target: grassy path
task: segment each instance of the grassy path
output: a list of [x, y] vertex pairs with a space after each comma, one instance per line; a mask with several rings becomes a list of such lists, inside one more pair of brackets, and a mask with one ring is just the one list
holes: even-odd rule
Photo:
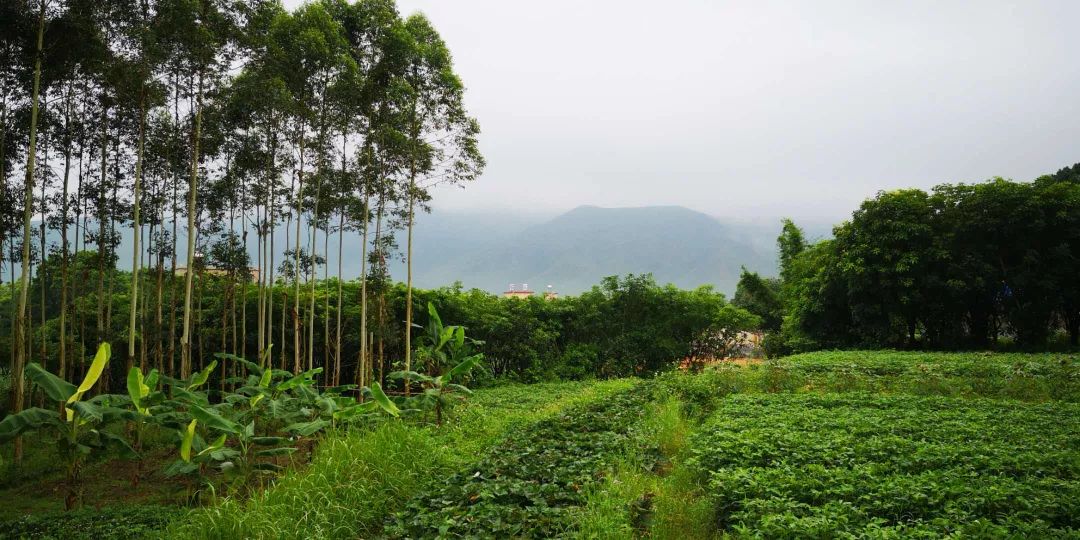
[[522, 429], [580, 405], [598, 402], [633, 385], [630, 381], [580, 382], [508, 386], [478, 391], [466, 404], [455, 410], [449, 422], [441, 428], [389, 421], [371, 430], [356, 430], [327, 435], [319, 444], [310, 466], [288, 472], [271, 487], [247, 499], [224, 499], [216, 505], [192, 511], [172, 524], [165, 536], [172, 538], [368, 538], [380, 536], [386, 517], [399, 509], [419, 491], [460, 468], [511, 431]]
[[530, 425], [519, 427], [469, 465], [431, 486], [412, 499], [404, 510], [395, 515], [385, 531], [390, 538], [466, 537], [475, 538], [546, 538], [572, 535], [592, 487], [602, 480], [604, 471], [641, 440], [639, 432], [650, 396], [647, 384], [639, 383], [595, 401], [582, 404]]

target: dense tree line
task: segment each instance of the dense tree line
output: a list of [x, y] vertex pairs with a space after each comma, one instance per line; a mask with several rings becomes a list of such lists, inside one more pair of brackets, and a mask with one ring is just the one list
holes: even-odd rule
[[[411, 267], [411, 232], [418, 211], [426, 211], [432, 186], [473, 180], [485, 165], [477, 147], [478, 125], [463, 108], [463, 84], [454, 72], [450, 52], [423, 15], [400, 16], [392, 0], [316, 0], [288, 13], [277, 0], [13, 0], [0, 4], [0, 267], [7, 263], [11, 309], [5, 323], [15, 385], [14, 409], [23, 408], [23, 365], [35, 359], [65, 379], [80, 378], [86, 356], [101, 342], [122, 343], [126, 363], [185, 377], [204, 363], [206, 351], [227, 349], [259, 359], [272, 347], [290, 371], [320, 365], [341, 379], [346, 324], [345, 289], [325, 262], [347, 233], [363, 239], [363, 289], [349, 298], [360, 305], [359, 327], [357, 384], [367, 383], [373, 371], [368, 350], [382, 350], [389, 335], [403, 334], [408, 343], [413, 314], [391, 317], [386, 296], [392, 288], [386, 261], [402, 255]], [[215, 343], [209, 343], [206, 314], [211, 305], [217, 312]], [[133, 250], [119, 253], [119, 239], [124, 229], [133, 232]], [[131, 262], [131, 274], [116, 269], [120, 258]], [[100, 383], [106, 391], [117, 379], [104, 376]], [[407, 231], [399, 256], [397, 231]]]
[[[725, 301], [724, 295], [708, 287], [690, 290], [658, 285], [649, 274], [609, 278], [582, 295], [548, 300], [538, 296], [526, 299], [504, 298], [477, 289], [465, 290], [458, 285], [411, 292], [412, 305], [423, 313], [416, 322], [422, 326], [428, 322], [426, 305], [434, 305], [443, 321], [463, 326], [485, 356], [481, 377], [523, 381], [646, 375], [673, 367], [675, 362], [691, 357], [711, 358], [724, 355], [736, 339], [730, 334], [757, 325], [757, 318]], [[379, 326], [369, 321], [372, 334], [361, 344], [362, 283], [358, 280], [339, 281], [333, 276], [315, 286], [313, 323], [302, 321], [302, 332], [313, 331], [316, 337], [312, 344], [315, 366], [327, 368], [319, 383], [328, 385], [354, 383], [368, 367], [372, 382], [385, 382], [385, 375], [404, 366], [405, 340], [395, 325], [381, 335]], [[259, 335], [234, 332], [234, 327], [258, 324], [256, 282], [233, 282], [226, 274], [196, 273], [196, 305], [190, 317], [193, 331], [192, 361], [195, 368], [202, 368], [223, 352], [254, 358]], [[291, 370], [294, 359], [289, 344], [293, 321], [277, 317], [266, 333], [273, 344], [268, 361], [276, 368]], [[45, 332], [52, 340], [59, 325], [60, 290], [48, 281], [32, 281], [31, 294], [45, 297], [46, 315]], [[404, 321], [410, 294], [406, 283], [389, 284], [382, 295], [387, 320]], [[130, 271], [117, 271], [113, 303], [120, 312], [131, 306]], [[294, 292], [291, 282], [281, 278], [264, 292], [279, 306]], [[92, 319], [96, 308], [92, 298], [71, 308], [75, 320]], [[92, 272], [94, 255], [84, 253], [71, 264], [75, 273]], [[120, 336], [116, 349], [121, 349], [126, 321], [115, 317], [108, 331]], [[127, 371], [118, 361], [107, 375], [117, 384]], [[0, 352], [13, 345], [9, 336], [0, 337]], [[58, 365], [54, 347], [47, 358], [51, 366]], [[45, 263], [50, 270], [60, 263], [55, 255]], [[340, 310], [335, 305], [339, 287], [344, 300]], [[362, 363], [361, 347], [367, 346], [367, 360]], [[147, 365], [154, 368], [160, 367], [151, 355]], [[223, 379], [216, 374], [211, 384], [220, 385]], [[335, 327], [340, 313], [341, 329]]]
[[1005, 346], [1039, 349], [1055, 346], [1077, 346], [1080, 339], [1080, 198], [1080, 164], [1026, 183], [997, 178], [978, 184], [942, 184], [928, 192], [912, 189], [883, 192], [863, 203], [850, 220], [834, 228], [833, 238], [810, 244], [795, 225], [787, 221], [779, 239], [780, 279], [769, 285], [759, 276], [745, 272], [735, 299], [771, 323], [773, 351], [855, 347], [916, 347], [950, 349], [982, 349]]

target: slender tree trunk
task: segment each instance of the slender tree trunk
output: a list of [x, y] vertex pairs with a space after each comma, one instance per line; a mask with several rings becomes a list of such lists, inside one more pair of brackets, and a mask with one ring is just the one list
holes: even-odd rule
[[61, 212], [61, 294], [59, 322], [58, 374], [60, 378], [67, 380], [67, 322], [69, 277], [68, 242], [68, 207], [69, 203], [68, 184], [70, 176], [71, 154], [71, 109], [73, 101], [73, 83], [70, 83], [65, 112], [64, 129], [65, 133], [64, 146], [64, 172], [62, 189]]
[[104, 311], [106, 239], [106, 209], [105, 192], [107, 184], [107, 174], [108, 122], [107, 108], [103, 108], [102, 115], [101, 154], [101, 177], [98, 189], [98, 222], [97, 256], [98, 264], [96, 310], [97, 315], [96, 326], [98, 343], [105, 341], [105, 315]]
[[193, 272], [196, 236], [195, 223], [197, 209], [196, 200], [198, 177], [199, 149], [201, 134], [203, 77], [200, 71], [196, 96], [194, 125], [193, 132], [193, 146], [187, 206], [187, 226], [188, 232], [187, 255], [187, 270], [185, 274], [185, 299], [181, 340], [181, 378], [185, 379], [191, 374], [191, 320]]
[[344, 232], [344, 208], [342, 208], [339, 217], [338, 248], [337, 299], [335, 314], [336, 319], [335, 328], [335, 370], [333, 380], [335, 386], [340, 385], [341, 367], [341, 360], [342, 308], [343, 294], [342, 271], [343, 240]]
[[[171, 266], [169, 277], [169, 345], [168, 349], [169, 365], [168, 372], [170, 376], [177, 376], [175, 362], [177, 303], [177, 286], [176, 282], [178, 230], [178, 196], [177, 189], [180, 182], [179, 174], [174, 167], [172, 176], [171, 217], [172, 225], [170, 262]], [[174, 87], [173, 102], [174, 128], [179, 130], [179, 76], [178, 71], [174, 69]]]
[[379, 292], [378, 319], [378, 367], [380, 384], [385, 385], [384, 370], [383, 339], [386, 329], [386, 304], [385, 300], [387, 275], [385, 258], [381, 239], [383, 218], [384, 214], [387, 194], [385, 180], [381, 184], [376, 223], [374, 242], [374, 252], [376, 256], [375, 264], [379, 264], [379, 277], [380, 281]]
[[307, 366], [309, 370], [314, 368], [314, 339], [315, 317], [315, 292], [317, 272], [317, 266], [316, 259], [317, 253], [316, 249], [317, 245], [319, 203], [321, 198], [322, 174], [319, 174], [316, 184], [316, 188], [313, 213], [310, 225], [311, 247], [310, 255], [312, 261], [310, 270], [309, 281], [308, 333]]
[[300, 283], [299, 279], [301, 271], [300, 263], [301, 227], [301, 220], [303, 199], [304, 145], [304, 137], [303, 128], [300, 128], [299, 152], [298, 189], [295, 206], [296, 210], [296, 239], [294, 251], [294, 303], [292, 315], [293, 319], [294, 347], [294, 373], [300, 373], [302, 369], [301, 354], [302, 349], [300, 327]]
[[407, 255], [406, 260], [407, 272], [405, 338], [405, 390], [406, 396], [410, 395], [410, 381], [407, 374], [411, 369], [411, 342], [412, 320], [412, 264], [415, 197], [415, 167], [411, 169], [408, 201], [407, 236]]
[[[275, 209], [276, 205], [275, 200], [275, 180], [274, 175], [271, 175], [268, 197], [269, 215], [268, 229], [269, 239], [269, 248], [266, 254], [268, 261], [267, 268], [268, 272], [266, 280], [268, 288], [266, 292], [266, 339], [272, 342], [273, 330], [274, 256], [274, 235], [276, 231], [275, 214]], [[273, 365], [272, 358], [267, 358], [267, 368]], [[271, 161], [274, 162], [274, 151], [272, 148], [271, 153]], [[281, 348], [284, 349], [284, 341], [281, 341]]]
[[[50, 142], [47, 138], [43, 141], [44, 151], [42, 158], [42, 177], [40, 185], [40, 197], [41, 219], [39, 227], [39, 260], [37, 266], [37, 275], [40, 286], [40, 296], [39, 300], [40, 310], [41, 346], [40, 353], [41, 365], [48, 370], [47, 349], [47, 340], [46, 325], [47, 321], [46, 304], [46, 290], [48, 286], [48, 270], [45, 264], [47, 256], [46, 243], [48, 203], [46, 191], [48, 182], [49, 162], [48, 150], [50, 146]], [[47, 114], [48, 101], [46, 97], [42, 105]], [[44, 134], [48, 137], [49, 131]], [[44, 405], [43, 401], [39, 404]]]
[[257, 334], [256, 349], [258, 360], [261, 364], [265, 341], [265, 305], [264, 301], [265, 257], [266, 240], [265, 235], [265, 219], [263, 213], [263, 208], [256, 200], [255, 209], [256, 237], [258, 278], [256, 283], [257, 295], [256, 311], [257, 319]]
[[[241, 285], [240, 344], [240, 356], [246, 358], [246, 354], [247, 334], [246, 330], [247, 314], [247, 300], [248, 282], [250, 278], [250, 265], [246, 265], [239, 280]], [[246, 184], [242, 184], [241, 205], [241, 234], [245, 257], [248, 253], [248, 235], [246, 219], [246, 200]], [[236, 342], [237, 337], [236, 333], [235, 316], [233, 329], [234, 337], [234, 354], [236, 354], [237, 347]]]
[[136, 342], [136, 320], [139, 286], [140, 267], [141, 263], [140, 242], [141, 229], [140, 212], [143, 166], [143, 160], [145, 137], [145, 92], [140, 92], [138, 137], [133, 196], [133, 255], [132, 272], [130, 288], [130, 300], [128, 342], [127, 371], [131, 370], [135, 360]]
[[367, 257], [369, 217], [369, 204], [370, 200], [366, 187], [364, 191], [364, 201], [362, 209], [363, 214], [362, 235], [362, 250], [361, 257], [362, 263], [360, 281], [360, 348], [357, 371], [357, 385], [361, 387], [367, 385], [369, 359], [368, 352], [367, 309], [368, 305], [367, 284], [367, 270], [368, 262]]
[[[29, 336], [23, 335], [27, 313], [29, 282], [29, 269], [31, 226], [33, 207], [33, 192], [34, 182], [33, 177], [35, 165], [38, 115], [38, 101], [40, 89], [41, 63], [46, 6], [45, 0], [40, 1], [33, 88], [31, 98], [31, 118], [25, 182], [21, 285], [16, 326], [19, 330], [15, 336], [16, 346], [16, 356], [13, 368], [14, 402], [13, 412], [17, 413], [22, 411], [24, 406], [24, 368], [26, 360], [26, 346]], [[21, 437], [17, 437], [14, 442], [14, 459], [16, 463], [21, 462], [23, 455], [23, 442]]]
[[[324, 233], [324, 256], [326, 260], [326, 264], [324, 264], [324, 304], [323, 321], [324, 339], [323, 364], [329, 370], [330, 341], [329, 322], [330, 315], [329, 304], [329, 283], [328, 279], [329, 273], [329, 239], [330, 235], [328, 222], [327, 227]], [[330, 373], [323, 377], [324, 381], [330, 378]]]

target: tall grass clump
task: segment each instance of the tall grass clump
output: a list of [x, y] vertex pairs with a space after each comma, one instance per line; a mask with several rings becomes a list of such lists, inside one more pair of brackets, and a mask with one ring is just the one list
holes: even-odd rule
[[449, 464], [448, 449], [436, 443], [428, 429], [389, 421], [368, 432], [358, 431], [330, 434], [319, 444], [312, 462], [306, 469], [290, 471], [272, 487], [246, 500], [228, 499], [218, 505], [193, 511], [186, 519], [176, 522], [166, 536], [176, 538], [345, 538], [370, 537], [379, 532], [384, 516], [394, 510], [398, 502], [407, 498], [421, 486], [429, 473]]
[[[685, 408], [682, 400], [660, 389], [656, 401], [648, 405], [641, 421], [635, 428], [637, 444], [629, 446], [625, 454], [619, 457], [609, 469], [604, 481], [589, 489], [586, 495], [586, 503], [576, 522], [575, 537], [593, 539], [631, 539], [646, 536], [657, 538], [705, 538], [710, 529], [707, 517], [711, 515], [711, 508], [702, 493], [695, 493], [696, 485], [682, 466], [692, 426], [684, 412]], [[697, 530], [706, 531], [706, 536], [696, 536]]]
[[557, 414], [565, 408], [602, 399], [632, 386], [630, 379], [595, 383], [579, 382], [532, 385], [510, 385], [477, 391], [474, 398], [449, 413], [448, 421], [439, 427], [422, 423], [386, 422], [371, 429], [340, 430], [328, 433], [318, 442], [311, 464], [290, 470], [270, 487], [247, 498], [224, 497], [214, 506], [192, 510], [187, 516], [173, 522], [164, 537], [196, 539], [238, 538], [369, 538], [381, 535], [385, 517], [400, 509], [412, 496], [474, 458], [478, 453], [498, 441], [508, 430]]

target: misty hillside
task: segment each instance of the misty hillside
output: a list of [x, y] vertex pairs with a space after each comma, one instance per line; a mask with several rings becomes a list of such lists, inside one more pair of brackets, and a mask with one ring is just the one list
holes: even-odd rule
[[[686, 289], [708, 283], [729, 295], [733, 294], [741, 266], [770, 275], [775, 274], [775, 240], [780, 224], [725, 224], [708, 215], [677, 206], [625, 208], [606, 208], [583, 206], [554, 217], [509, 212], [441, 211], [418, 216], [414, 237], [414, 285], [432, 289], [459, 281], [467, 288], [479, 288], [497, 293], [504, 291], [510, 283], [527, 283], [536, 291], [550, 284], [561, 294], [576, 294], [589, 289], [605, 276], [652, 272], [659, 283], [673, 283]], [[344, 238], [342, 272], [348, 280], [359, 276], [361, 268], [361, 241], [353, 232]], [[405, 280], [405, 233], [398, 234], [399, 251], [391, 263], [391, 272], [396, 280]], [[121, 225], [120, 268], [130, 269], [131, 229]], [[280, 227], [275, 238], [275, 265], [280, 264], [285, 243], [285, 227]], [[337, 272], [337, 237], [333, 237], [328, 261], [331, 276]], [[177, 252], [185, 254], [185, 234], [181, 231]], [[254, 264], [256, 249], [253, 238], [248, 247]], [[50, 230], [49, 243], [56, 243], [60, 236]]]
[[[768, 241], [744, 237], [737, 228], [726, 226], [710, 216], [678, 206], [626, 208], [605, 208], [582, 206], [544, 222], [535, 224], [492, 240], [486, 240], [487, 235], [513, 228], [501, 228], [478, 235], [445, 229], [434, 231], [427, 229], [436, 223], [420, 221], [417, 228], [414, 280], [421, 287], [447, 284], [459, 279], [466, 287], [476, 287], [495, 292], [505, 290], [509, 283], [528, 283], [533, 290], [540, 290], [550, 283], [560, 293], [573, 294], [586, 290], [608, 275], [652, 272], [660, 284], [669, 282], [688, 288], [710, 283], [728, 294], [733, 293], [741, 266], [773, 275], [775, 265], [773, 251], [760, 247]], [[439, 243], [459, 239], [451, 253]]]

